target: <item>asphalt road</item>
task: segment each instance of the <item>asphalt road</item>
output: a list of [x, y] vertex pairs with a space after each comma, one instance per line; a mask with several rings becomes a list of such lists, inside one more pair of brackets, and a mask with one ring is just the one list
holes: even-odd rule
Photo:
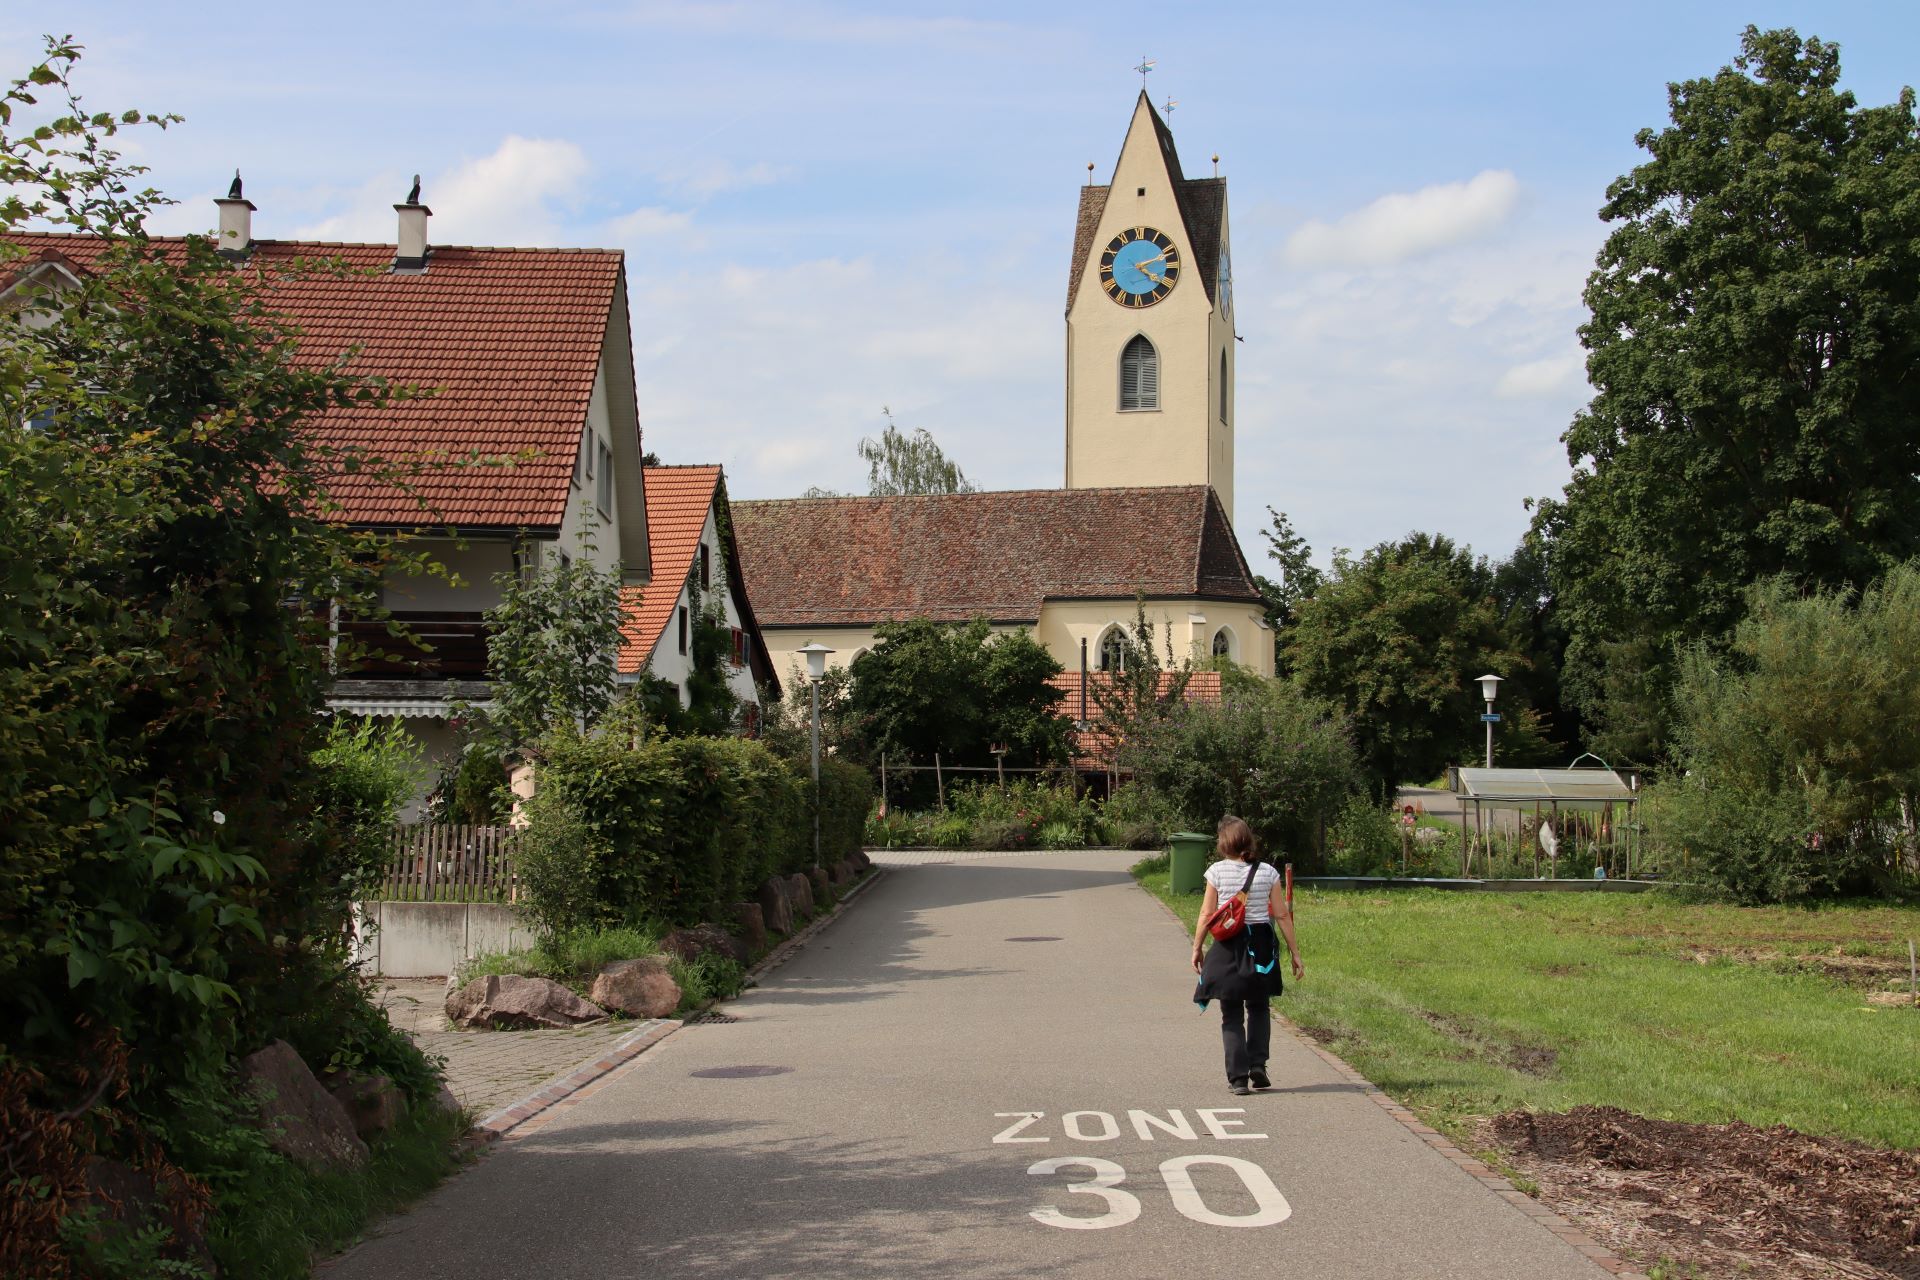
[[[726, 1008], [738, 1023], [684, 1028], [636, 1061], [618, 1080], [526, 1138], [510, 1142], [320, 1273], [328, 1280], [765, 1276], [952, 1277], [1243, 1275], [1252, 1265], [1310, 1278], [1594, 1280], [1605, 1273], [1416, 1138], [1299, 1043], [1281, 1033], [1274, 1044], [1272, 1092], [1239, 1099], [1225, 1087], [1216, 1016], [1195, 1014], [1185, 940], [1161, 907], [1129, 881], [1126, 854], [1087, 852], [963, 859], [949, 864], [899, 866], [757, 989]], [[1301, 922], [1309, 982], [1314, 981], [1311, 921]]]

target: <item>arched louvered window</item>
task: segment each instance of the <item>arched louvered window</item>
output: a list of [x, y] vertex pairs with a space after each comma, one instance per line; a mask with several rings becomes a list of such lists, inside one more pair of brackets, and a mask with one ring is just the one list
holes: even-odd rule
[[1152, 343], [1143, 335], [1136, 335], [1127, 344], [1122, 352], [1120, 374], [1120, 410], [1154, 410], [1159, 408], [1158, 354]]
[[1118, 626], [1108, 628], [1101, 638], [1098, 647], [1098, 670], [1117, 673], [1124, 670], [1127, 645], [1126, 636]]
[[1225, 627], [1216, 632], [1211, 645], [1213, 657], [1232, 659], [1232, 639], [1230, 631]]
[[1229, 410], [1228, 399], [1228, 371], [1227, 352], [1223, 349], [1220, 356], [1219, 379], [1219, 419], [1223, 424], [1229, 421], [1228, 414]]

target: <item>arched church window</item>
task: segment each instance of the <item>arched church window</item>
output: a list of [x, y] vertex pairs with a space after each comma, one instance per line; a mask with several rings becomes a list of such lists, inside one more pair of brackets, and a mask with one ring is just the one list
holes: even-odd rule
[[1120, 382], [1120, 410], [1154, 410], [1159, 408], [1158, 365], [1157, 351], [1145, 335], [1136, 335], [1126, 344], [1121, 357]]
[[1226, 628], [1221, 628], [1215, 634], [1212, 641], [1212, 653], [1214, 657], [1232, 659], [1232, 639], [1230, 631]]
[[1228, 422], [1228, 371], [1227, 352], [1223, 349], [1220, 356], [1219, 377], [1219, 420], [1223, 423]]
[[1124, 671], [1127, 642], [1124, 633], [1117, 627], [1111, 627], [1102, 635], [1098, 648], [1098, 670], [1117, 673]]

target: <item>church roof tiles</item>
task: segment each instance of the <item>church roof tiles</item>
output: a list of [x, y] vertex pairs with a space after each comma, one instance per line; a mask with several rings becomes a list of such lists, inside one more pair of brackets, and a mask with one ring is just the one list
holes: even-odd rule
[[996, 622], [1034, 622], [1046, 600], [1194, 597], [1257, 602], [1259, 593], [1218, 498], [1208, 486], [1017, 491], [873, 498], [797, 499], [732, 503], [734, 524], [749, 595], [763, 627], [860, 626], [919, 617], [952, 622], [982, 616]]

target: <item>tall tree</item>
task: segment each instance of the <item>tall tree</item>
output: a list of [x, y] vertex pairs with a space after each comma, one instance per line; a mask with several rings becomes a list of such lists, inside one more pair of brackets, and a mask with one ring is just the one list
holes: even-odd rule
[[[1333, 701], [1350, 716], [1361, 760], [1378, 786], [1425, 781], [1448, 765], [1477, 756], [1481, 696], [1473, 678], [1488, 672], [1511, 678], [1526, 675], [1530, 664], [1510, 633], [1494, 595], [1494, 573], [1488, 562], [1442, 536], [1416, 533], [1396, 543], [1383, 543], [1354, 558], [1337, 553], [1332, 574], [1302, 608], [1289, 650], [1296, 682], [1307, 692]], [[1518, 699], [1510, 699], [1501, 709], [1517, 720]]]
[[1277, 674], [1284, 676], [1289, 672], [1286, 663], [1288, 642], [1301, 605], [1318, 589], [1325, 576], [1311, 561], [1312, 548], [1293, 528], [1287, 515], [1269, 505], [1270, 524], [1259, 534], [1267, 547], [1269, 556], [1279, 567], [1280, 576], [1278, 582], [1256, 574], [1255, 582], [1265, 600], [1267, 621], [1273, 629]]
[[[879, 438], [862, 438], [857, 447], [858, 455], [869, 464], [869, 496], [892, 496], [914, 494], [945, 494], [975, 492], [975, 486], [967, 480], [958, 464], [948, 459], [928, 431], [918, 427], [910, 433], [899, 431], [888, 408], [882, 407], [887, 424]], [[822, 490], [818, 496], [835, 496]]]
[[1614, 224], [1584, 293], [1592, 318], [1580, 330], [1596, 395], [1564, 437], [1576, 473], [1562, 500], [1541, 505], [1535, 528], [1550, 540], [1554, 582], [1569, 635], [1567, 694], [1605, 729], [1603, 749], [1641, 757], [1659, 753], [1675, 646], [1724, 633], [1741, 616], [1746, 585], [1782, 572], [1804, 586], [1861, 586], [1920, 549], [1920, 224], [1920, 150], [1912, 88], [1887, 107], [1861, 108], [1841, 89], [1837, 45], [1748, 27], [1736, 62], [1713, 76], [1669, 86], [1671, 126], [1636, 136], [1652, 158], [1610, 185], [1600, 216]]

